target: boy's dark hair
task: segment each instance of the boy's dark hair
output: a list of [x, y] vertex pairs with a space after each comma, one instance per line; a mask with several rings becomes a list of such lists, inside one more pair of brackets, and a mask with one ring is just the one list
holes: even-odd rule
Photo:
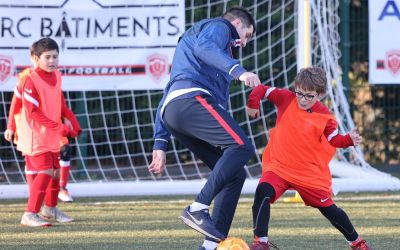
[[[53, 39], [49, 38], [41, 38], [41, 39], [33, 43], [31, 49], [31, 53], [32, 51], [34, 56], [40, 57], [41, 54], [45, 52], [53, 50], [57, 50], [57, 52], [59, 52], [59, 48], [58, 45]], [[31, 54], [32, 56], [32, 53]]]
[[257, 32], [256, 31], [256, 27], [254, 19], [248, 10], [242, 7], [232, 7], [224, 13], [222, 17], [225, 19], [229, 20], [227, 21], [232, 21], [238, 18], [239, 18], [245, 27], [248, 27], [253, 26], [254, 31], [253, 33]]
[[316, 91], [318, 95], [319, 94], [325, 94], [327, 86], [327, 80], [326, 73], [323, 68], [315, 67], [308, 67], [300, 70], [300, 72], [296, 75], [295, 80], [294, 86], [302, 89], [306, 91]]

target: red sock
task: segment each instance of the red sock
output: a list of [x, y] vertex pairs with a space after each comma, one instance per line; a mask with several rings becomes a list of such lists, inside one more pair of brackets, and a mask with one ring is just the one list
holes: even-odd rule
[[33, 182], [37, 175], [36, 173], [34, 174], [26, 173], [26, 180], [28, 187], [29, 193], [31, 193], [31, 189], [33, 184]]
[[70, 166], [61, 166], [60, 171], [60, 187], [64, 189], [65, 189], [68, 183], [70, 168]]
[[39, 212], [44, 200], [46, 192], [46, 189], [52, 177], [49, 174], [39, 173], [34, 179], [31, 186], [27, 205], [26, 210], [26, 212], [38, 213]]
[[48, 185], [46, 192], [45, 201], [46, 206], [51, 207], [56, 207], [58, 203], [58, 195], [60, 188], [59, 184], [60, 180], [60, 178], [58, 177], [53, 177]]

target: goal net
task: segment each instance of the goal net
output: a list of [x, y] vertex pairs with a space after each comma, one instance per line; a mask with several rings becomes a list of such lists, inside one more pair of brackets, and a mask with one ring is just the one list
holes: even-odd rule
[[[119, 91], [73, 91], [65, 92], [67, 103], [76, 115], [83, 129], [83, 133], [75, 140], [71, 140], [72, 152], [71, 168], [69, 189], [74, 196], [140, 195], [185, 194], [198, 192], [209, 175], [209, 169], [179, 142], [172, 137], [167, 153], [167, 167], [163, 175], [157, 176], [149, 173], [147, 169], [151, 159], [153, 141], [152, 137], [156, 110], [162, 95], [162, 90]], [[338, 16], [339, 0], [310, 0], [306, 10], [298, 7], [298, 1], [292, 0], [275, 1], [271, 0], [186, 0], [186, 28], [204, 18], [220, 17], [228, 8], [238, 5], [248, 8], [253, 14], [257, 25], [257, 34], [238, 55], [245, 68], [258, 74], [264, 83], [273, 86], [291, 88], [299, 66], [303, 63], [298, 61], [300, 52], [309, 56], [312, 65], [320, 66], [326, 70], [329, 84], [328, 92], [323, 101], [327, 104], [338, 120], [340, 132], [345, 133], [354, 127], [353, 122], [341, 80], [341, 71], [338, 63], [340, 58], [338, 25], [340, 21]], [[239, 82], [234, 82], [231, 86], [230, 111], [256, 147], [257, 153], [248, 163], [246, 167], [248, 178], [245, 185], [244, 192], [254, 193], [261, 170], [261, 155], [268, 140], [268, 131], [274, 126], [277, 112], [271, 103], [263, 101], [261, 109], [262, 116], [251, 121], [245, 111], [247, 97], [251, 90]], [[369, 191], [400, 190], [399, 180], [387, 174], [378, 171], [365, 162], [361, 148], [351, 148], [338, 151], [330, 166], [334, 179], [333, 184], [336, 191]], [[0, 197], [22, 197], [27, 195], [24, 173], [24, 162], [21, 155], [12, 144], [3, 140], [3, 132], [6, 128], [7, 115], [12, 96], [11, 92], [0, 91], [0, 136]], [[305, 36], [309, 41], [308, 51], [299, 46], [300, 38]], [[299, 15], [308, 19], [309, 31], [298, 28], [303, 26], [304, 19], [299, 20]]]

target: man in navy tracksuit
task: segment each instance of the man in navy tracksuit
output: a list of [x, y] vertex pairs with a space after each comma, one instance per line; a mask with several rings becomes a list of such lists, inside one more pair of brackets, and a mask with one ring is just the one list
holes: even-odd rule
[[[200, 249], [215, 249], [219, 241], [227, 237], [238, 201], [246, 176], [244, 167], [247, 162], [254, 154], [255, 150], [250, 141], [240, 127], [229, 114], [227, 110], [229, 98], [229, 87], [232, 79], [238, 79], [251, 87], [259, 85], [260, 81], [257, 75], [246, 71], [232, 56], [232, 51], [240, 47], [244, 47], [255, 31], [255, 24], [253, 18], [245, 8], [235, 7], [226, 12], [221, 18], [207, 19], [200, 21], [184, 33], [177, 45], [172, 64], [171, 77], [158, 108], [155, 126], [155, 143], [153, 149], [153, 160], [149, 167], [149, 171], [159, 174], [165, 169], [167, 143], [171, 133], [186, 146], [212, 170], [206, 183], [192, 204], [184, 209], [180, 217], [184, 223], [205, 235], [206, 239]], [[211, 219], [208, 212], [209, 206], [214, 199], [214, 207]]]

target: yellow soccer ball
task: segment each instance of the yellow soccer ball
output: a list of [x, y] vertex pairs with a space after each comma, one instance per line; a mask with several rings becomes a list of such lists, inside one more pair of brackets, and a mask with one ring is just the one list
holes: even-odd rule
[[217, 250], [248, 250], [250, 249], [246, 242], [243, 240], [239, 238], [232, 237], [228, 237], [223, 241], [220, 242], [217, 248]]

